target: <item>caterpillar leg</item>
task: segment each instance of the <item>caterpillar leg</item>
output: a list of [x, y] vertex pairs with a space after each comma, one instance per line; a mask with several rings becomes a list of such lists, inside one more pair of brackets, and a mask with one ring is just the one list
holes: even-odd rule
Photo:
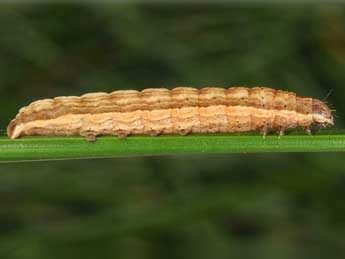
[[80, 133], [81, 136], [85, 137], [85, 140], [88, 142], [92, 142], [96, 141], [97, 134], [91, 130], [87, 131], [85, 131]]
[[284, 129], [283, 127], [279, 129], [279, 140], [283, 135], [284, 137], [285, 131], [285, 127]]
[[192, 131], [190, 128], [187, 128], [183, 129], [179, 129], [179, 134], [183, 136], [187, 135], [188, 134]]
[[304, 128], [305, 133], [309, 135], [313, 135], [312, 134], [311, 130], [309, 126], [308, 126]]
[[94, 134], [89, 134], [85, 135], [85, 138], [87, 142], [92, 142], [96, 141], [96, 135]]
[[153, 137], [156, 136], [160, 135], [162, 133], [158, 130], [150, 130], [148, 133], [149, 135]]
[[265, 139], [268, 131], [268, 126], [266, 123], [260, 130], [261, 135], [262, 133], [263, 139]]
[[129, 134], [128, 132], [120, 130], [117, 131], [116, 132], [115, 130], [114, 135], [121, 139], [125, 139]]

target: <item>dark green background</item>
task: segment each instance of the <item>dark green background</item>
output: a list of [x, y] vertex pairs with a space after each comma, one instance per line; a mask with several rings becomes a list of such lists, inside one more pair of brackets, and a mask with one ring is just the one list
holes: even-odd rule
[[[122, 158], [114, 159], [10, 164], [0, 164], [0, 258], [252, 258], [345, 258], [345, 174], [343, 154], [306, 154], [224, 155], [207, 155]], [[196, 4], [175, 5], [150, 4], [140, 5], [110, 4], [93, 5], [40, 4], [0, 5], [0, 123], [2, 131], [20, 107], [36, 99], [64, 95], [79, 95], [86, 92], [111, 91], [118, 89], [143, 89], [149, 87], [253, 85], [267, 85], [322, 99], [333, 89], [328, 101], [337, 112], [336, 127], [342, 128], [344, 124], [345, 68], [345, 5], [253, 5], [228, 4], [224, 5]]]

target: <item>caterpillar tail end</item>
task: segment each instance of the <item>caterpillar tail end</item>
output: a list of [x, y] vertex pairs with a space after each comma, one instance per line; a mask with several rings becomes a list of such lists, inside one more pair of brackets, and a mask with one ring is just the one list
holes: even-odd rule
[[11, 121], [7, 128], [7, 136], [11, 139], [15, 139], [20, 137], [22, 129], [21, 128], [19, 125], [17, 125], [16, 119], [15, 119]]

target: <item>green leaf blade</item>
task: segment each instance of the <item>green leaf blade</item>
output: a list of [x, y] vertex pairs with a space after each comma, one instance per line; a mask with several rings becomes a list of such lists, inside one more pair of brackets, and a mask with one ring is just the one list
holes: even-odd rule
[[253, 153], [276, 152], [345, 152], [345, 134], [342, 132], [332, 132], [332, 134], [320, 134], [312, 135], [290, 134], [280, 138], [276, 135], [270, 135], [265, 138], [259, 135], [240, 134], [232, 135], [215, 134], [203, 135], [173, 136], [160, 136], [156, 137], [144, 136], [131, 136], [124, 139], [120, 139], [115, 137], [98, 137], [95, 142], [87, 142], [83, 137], [29, 137], [13, 140], [4, 137], [0, 138], [0, 162], [8, 162], [31, 161], [79, 159], [112, 157], [178, 154], [219, 153], [217, 154], [236, 153]]

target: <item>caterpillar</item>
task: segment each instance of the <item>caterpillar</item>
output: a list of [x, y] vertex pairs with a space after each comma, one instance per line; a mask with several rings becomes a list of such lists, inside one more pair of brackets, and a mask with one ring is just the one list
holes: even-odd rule
[[324, 102], [308, 97], [298, 97], [295, 93], [264, 87], [232, 87], [228, 88], [210, 87], [199, 89], [188, 87], [178, 87], [171, 90], [162, 88], [149, 88], [142, 91], [130, 90], [120, 90], [109, 93], [89, 93], [79, 97], [73, 96], [65, 96], [35, 101], [27, 106], [20, 109], [16, 116], [7, 127], [7, 133], [10, 139], [34, 135], [57, 136], [79, 135], [84, 137], [89, 141], [94, 141], [98, 135], [114, 135], [120, 137], [139, 134], [155, 136], [161, 134], [216, 133], [259, 131], [264, 135], [270, 130], [277, 130], [281, 136], [286, 129], [301, 127], [310, 135], [310, 126], [314, 124], [323, 127], [333, 126], [334, 122], [331, 110]]

